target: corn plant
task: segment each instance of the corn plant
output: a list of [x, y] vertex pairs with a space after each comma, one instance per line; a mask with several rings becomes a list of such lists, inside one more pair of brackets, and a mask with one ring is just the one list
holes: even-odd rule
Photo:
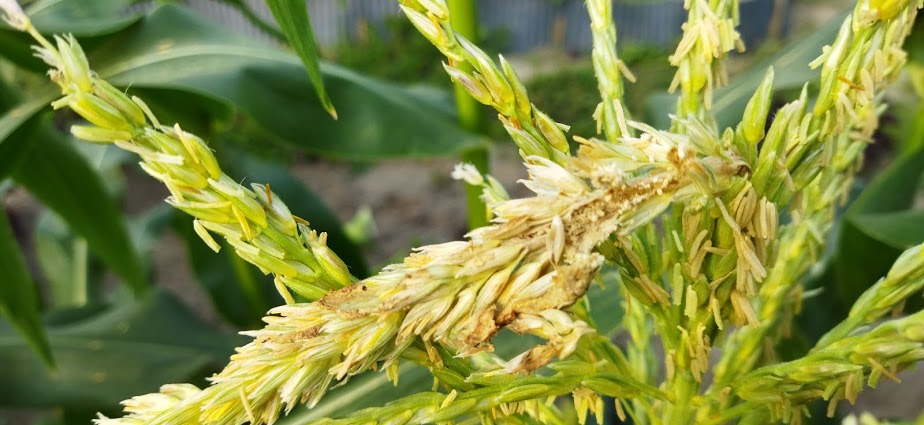
[[[567, 128], [533, 106], [515, 71], [502, 56], [497, 62], [453, 29], [450, 10], [443, 0], [400, 0], [405, 16], [447, 57], [446, 70], [474, 99], [493, 108], [522, 155], [533, 197], [511, 199], [495, 179], [461, 163], [452, 176], [479, 187], [494, 217], [490, 225], [470, 231], [465, 240], [426, 246], [369, 278], [357, 280], [311, 225], [293, 214], [267, 184], [242, 185], [222, 171], [207, 143], [178, 125], [161, 122], [140, 98], [122, 92], [93, 72], [78, 42], [70, 36], [43, 37], [13, 0], [0, 1], [8, 23], [32, 36], [63, 96], [51, 105], [71, 109], [87, 121], [69, 129], [81, 140], [118, 146], [141, 157], [141, 167], [170, 190], [169, 204], [193, 216], [196, 234], [211, 248], [219, 250], [218, 235], [243, 259], [271, 275], [286, 304], [269, 310], [265, 328], [245, 333], [254, 340], [238, 350], [204, 389], [190, 384], [165, 384], [159, 392], [126, 399], [124, 418], [98, 418], [96, 424], [271, 424], [300, 404], [316, 405], [332, 387], [358, 375], [380, 370], [396, 381], [401, 361], [425, 366], [435, 380], [434, 388], [340, 418], [318, 419], [312, 423], [564, 423], [565, 415], [557, 399], [570, 395], [580, 423], [590, 414], [602, 417], [605, 398], [612, 398], [617, 415], [641, 424], [802, 422], [812, 401], [826, 400], [832, 415], [840, 401], [854, 402], [860, 391], [924, 359], [924, 312], [888, 317], [924, 286], [924, 253], [920, 244], [903, 252], [886, 275], [863, 291], [846, 320], [833, 327], [801, 358], [781, 362], [775, 345], [787, 335], [805, 297], [803, 282], [820, 259], [838, 207], [847, 197], [882, 110], [881, 91], [901, 71], [906, 56], [902, 48], [921, 2], [861, 0], [813, 65], [822, 69], [817, 92], [804, 86], [799, 98], [770, 113], [775, 71], [769, 69], [733, 127], [719, 128], [713, 110], [713, 91], [726, 83], [726, 55], [743, 46], [736, 30], [737, 1], [687, 1], [688, 21], [670, 64], [678, 69], [670, 88], [679, 92], [669, 128], [656, 128], [632, 118], [622, 104], [623, 91], [635, 77], [619, 60], [610, 0], [587, 0], [594, 40], [593, 60], [601, 101], [596, 113], [599, 137], [577, 138], [575, 151], [566, 137]], [[617, 266], [625, 311], [621, 326], [631, 338], [624, 348], [596, 329], [587, 294], [603, 268]], [[492, 341], [502, 329], [539, 337], [544, 341], [509, 359], [495, 355]], [[654, 340], [664, 348], [663, 360], [653, 355]]]

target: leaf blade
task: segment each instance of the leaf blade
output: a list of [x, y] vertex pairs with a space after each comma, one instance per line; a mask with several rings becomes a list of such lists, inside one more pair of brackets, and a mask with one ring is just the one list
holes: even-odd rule
[[37, 292], [15, 238], [5, 210], [0, 206], [0, 273], [4, 278], [4, 283], [0, 285], [0, 315], [16, 327], [23, 339], [27, 341], [32, 351], [37, 352], [47, 366], [54, 366], [55, 362], [48, 339], [41, 323], [39, 312], [39, 301]]
[[109, 35], [117, 32], [129, 26], [140, 18], [144, 12], [139, 8], [130, 8], [137, 0], [46, 0], [33, 2], [26, 10], [36, 28], [43, 33], [70, 33], [80, 37]]
[[909, 210], [905, 211], [875, 214], [858, 214], [853, 217], [853, 224], [861, 229], [869, 236], [892, 247], [900, 249], [907, 249], [924, 240], [924, 211]]
[[31, 127], [37, 123], [32, 120], [57, 97], [56, 91], [53, 91], [49, 88], [33, 95], [30, 100], [19, 103], [6, 111], [0, 119], [0, 179], [5, 178], [22, 160], [32, 141], [35, 129]]
[[[198, 381], [211, 371], [225, 363], [235, 347], [247, 343], [247, 338], [217, 331], [206, 325], [175, 298], [163, 292], [156, 291], [139, 300], [115, 305], [101, 311], [96, 307], [65, 311], [69, 319], [56, 319], [56, 324], [49, 324], [49, 335], [52, 348], [59, 361], [59, 370], [55, 375], [39, 370], [33, 357], [23, 351], [21, 344], [9, 337], [8, 332], [0, 322], [0, 360], [7, 364], [16, 364], [17, 368], [0, 368], [0, 380], [8, 384], [0, 387], [0, 405], [11, 406], [112, 408], [126, 398], [154, 391], [165, 382], [181, 382]], [[89, 310], [87, 314], [79, 314], [83, 310]]]
[[296, 52], [302, 61], [317, 95], [327, 112], [336, 120], [337, 113], [325, 88], [321, 73], [316, 41], [309, 17], [306, 2], [302, 0], [267, 0], [266, 3], [286, 37], [290, 45]]
[[[402, 157], [422, 158], [458, 154], [468, 149], [486, 145], [486, 138], [461, 129], [446, 108], [433, 107], [433, 101], [419, 97], [418, 91], [371, 79], [337, 66], [322, 63], [320, 69], [330, 96], [338, 100], [338, 121], [330, 120], [319, 100], [299, 95], [312, 89], [300, 60], [295, 56], [236, 35], [181, 7], [166, 5], [157, 9], [136, 25], [90, 52], [91, 63], [100, 74], [118, 86], [173, 89], [211, 98], [237, 107], [251, 116], [263, 127], [283, 139], [286, 143], [329, 158], [357, 161], [369, 161]], [[110, 52], [131, 52], [117, 57]]]
[[90, 248], [137, 294], [145, 293], [149, 286], [140, 258], [131, 242], [125, 222], [119, 207], [107, 192], [98, 174], [73, 147], [50, 129], [43, 128], [36, 132], [35, 148], [29, 150], [19, 167], [12, 174], [15, 180], [64, 219], [75, 232], [85, 238]]
[[[908, 229], [906, 225], [912, 226], [921, 222], [924, 212], [912, 210], [919, 182], [924, 173], [920, 166], [924, 161], [924, 147], [900, 157], [868, 185], [852, 205], [847, 209], [841, 229], [834, 264], [838, 284], [837, 289], [847, 304], [851, 305], [867, 288], [888, 272], [894, 262], [905, 248], [924, 241], [924, 233], [917, 228]], [[909, 220], [906, 224], [896, 220]]]

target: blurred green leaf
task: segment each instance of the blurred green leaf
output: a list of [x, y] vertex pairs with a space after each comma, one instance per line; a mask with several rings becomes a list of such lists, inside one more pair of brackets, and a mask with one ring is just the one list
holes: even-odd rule
[[[321, 71], [331, 95], [340, 102], [339, 121], [329, 120], [320, 102], [300, 94], [313, 90], [297, 57], [274, 48], [258, 44], [213, 23], [179, 6], [168, 5], [158, 9], [136, 25], [124, 28], [117, 35], [81, 40], [90, 55], [91, 65], [104, 77], [124, 86], [132, 86], [134, 92], [143, 96], [166, 123], [181, 121], [184, 127], [202, 133], [210, 131], [210, 118], [227, 116], [227, 106], [237, 106], [256, 119], [258, 123], [290, 144], [330, 157], [366, 161], [392, 157], [422, 157], [455, 154], [486, 143], [484, 139], [460, 129], [455, 122], [451, 97], [436, 95], [432, 90], [408, 89], [371, 79], [333, 65], [322, 64]], [[51, 84], [0, 120], [0, 146], [11, 133], [58, 96], [58, 91]], [[0, 51], [5, 53], [31, 43], [19, 34], [9, 34], [16, 39], [5, 40], [6, 34], [0, 30]], [[29, 61], [34, 61], [27, 49], [24, 54]]]
[[[99, 258], [90, 252], [86, 240], [75, 233], [59, 215], [47, 209], [41, 212], [34, 230], [34, 251], [43, 275], [47, 281], [52, 305], [57, 308], [81, 306], [99, 300], [103, 292], [106, 268]], [[91, 164], [95, 164], [95, 170], [101, 178], [108, 194], [119, 198], [124, 187], [122, 168], [130, 159], [135, 160], [134, 156], [114, 146], [85, 143], [72, 143], [72, 147]], [[141, 258], [147, 258], [159, 228], [159, 216], [172, 211], [169, 205], [162, 204], [158, 207], [147, 210], [129, 219], [127, 226], [129, 236]]]
[[[18, 161], [29, 145], [24, 139], [28, 139], [31, 136], [30, 129], [17, 126], [16, 134], [7, 134], [7, 136], [0, 138], [0, 181], [4, 180], [10, 171]], [[0, 113], [4, 114], [19, 103], [20, 99], [18, 90], [14, 89], [5, 78], [0, 77]], [[15, 141], [4, 143], [8, 137]], [[0, 119], [6, 118], [5, 116]]]
[[405, 91], [420, 102], [426, 104], [428, 108], [433, 108], [443, 114], [452, 117], [453, 120], [458, 120], [458, 114], [455, 106], [453, 93], [448, 90], [425, 84], [413, 84], [405, 87]]
[[0, 21], [0, 57], [1, 57], [22, 68], [37, 73], [44, 69], [43, 62], [39, 59], [33, 56], [31, 46], [33, 42], [29, 35], [10, 28]]
[[78, 307], [70, 307], [55, 309], [50, 309], [44, 313], [42, 320], [47, 328], [55, 328], [70, 325], [74, 323], [90, 320], [112, 308], [112, 307], [101, 302], [102, 303], [92, 303]]
[[319, 99], [327, 112], [336, 119], [337, 113], [325, 89], [321, 73], [315, 37], [309, 18], [306, 1], [302, 0], [267, 0], [266, 3], [286, 37], [290, 45], [298, 55], [304, 65], [308, 75]]
[[891, 247], [898, 248], [902, 250], [909, 248], [924, 241], [924, 211], [915, 211], [910, 210], [896, 212], [873, 214], [858, 214], [852, 218], [852, 223], [858, 227], [868, 236]]
[[862, 292], [887, 273], [896, 259], [904, 249], [924, 241], [924, 212], [911, 210], [919, 189], [919, 184], [924, 168], [924, 147], [900, 157], [874, 180], [869, 185], [847, 211], [843, 224], [834, 265], [838, 282], [837, 286], [845, 302], [852, 304]]
[[589, 312], [591, 319], [595, 322], [598, 333], [612, 337], [619, 331], [625, 312], [622, 304], [623, 300], [621, 287], [622, 283], [617, 267], [604, 266], [600, 274], [599, 284], [592, 285], [588, 290], [586, 296], [590, 304]]
[[460, 129], [444, 108], [433, 108], [431, 96], [424, 100], [418, 99], [413, 92], [395, 85], [373, 80], [334, 65], [322, 64], [321, 71], [331, 97], [338, 100], [338, 121], [329, 120], [320, 101], [302, 95], [313, 89], [297, 57], [230, 32], [180, 7], [168, 5], [159, 8], [140, 22], [90, 53], [91, 65], [113, 83], [125, 86], [184, 90], [233, 104], [250, 114], [265, 128], [301, 148], [330, 157], [365, 161], [404, 156], [419, 157], [454, 154], [487, 143], [484, 139]]
[[[108, 417], [117, 417], [122, 416], [121, 409], [114, 407], [110, 409], [106, 409], [101, 407], [71, 407], [53, 410], [41, 419], [37, 419], [32, 425], [83, 425], [92, 424], [94, 419], [98, 418], [98, 413], [102, 413]], [[12, 425], [22, 425], [20, 424], [9, 424]]]
[[[6, 177], [18, 164], [24, 156], [26, 151], [34, 144], [33, 140], [35, 127], [39, 123], [36, 115], [57, 97], [56, 92], [47, 90], [31, 95], [29, 100], [15, 105], [4, 104], [0, 106], [0, 110], [5, 112], [0, 119], [0, 180]], [[7, 86], [0, 89], [0, 93], [7, 101], [19, 97], [10, 91]]]
[[130, 238], [138, 253], [143, 257], [147, 257], [151, 256], [161, 237], [164, 232], [169, 229], [173, 219], [177, 212], [173, 207], [165, 203], [161, 203], [154, 207], [145, 210], [127, 219]]
[[883, 213], [901, 211], [913, 207], [915, 198], [919, 188], [918, 183], [924, 171], [924, 148], [899, 157], [873, 180], [850, 207], [847, 212], [848, 218], [860, 214]]
[[[142, 6], [130, 6], [141, 2], [137, 0], [40, 0], [30, 3], [25, 10], [38, 30], [46, 35], [71, 33], [82, 39], [81, 43], [85, 49], [93, 46], [99, 40], [123, 30], [139, 20], [146, 8]], [[47, 67], [40, 59], [34, 57], [30, 46], [36, 42], [28, 35], [0, 23], [0, 54], [20, 66], [37, 73], [43, 73]]]
[[17, 366], [0, 368], [0, 405], [10, 406], [59, 407], [110, 407], [129, 397], [155, 391], [164, 383], [198, 381], [204, 374], [224, 364], [235, 347], [247, 343], [247, 338], [219, 332], [207, 326], [171, 295], [156, 291], [134, 302], [118, 304], [90, 317], [49, 327], [49, 336], [53, 353], [58, 361], [58, 372], [45, 371], [23, 343], [0, 324], [0, 364]]
[[912, 29], [905, 40], [903, 47], [908, 54], [908, 60], [912, 63], [924, 63], [924, 18], [918, 15], [915, 19]]
[[[3, 278], [3, 282], [0, 286], [0, 315], [12, 324], [18, 330], [19, 335], [9, 335], [10, 338], [21, 344], [24, 338], [29, 347], [22, 347], [27, 355], [34, 359], [34, 352], [38, 352], [47, 366], [53, 366], [55, 362], [39, 314], [39, 301], [36, 287], [31, 278], [4, 208], [0, 208], [0, 274]], [[45, 367], [38, 363], [39, 368], [44, 371]], [[16, 363], [1, 363], [9, 366]]]
[[[838, 253], [843, 224], [846, 218], [847, 208], [844, 206], [836, 209], [831, 230], [828, 234], [815, 267], [811, 268], [800, 283], [805, 294], [800, 314], [793, 318], [795, 324], [792, 328], [792, 334], [787, 338], [783, 338], [778, 342], [776, 351], [782, 360], [788, 361], [803, 357], [816, 343], [822, 336], [847, 317], [853, 301], [849, 303], [845, 301], [838, 289], [838, 282], [835, 270], [835, 259]], [[852, 205], [859, 197], [862, 191], [858, 184], [853, 186], [848, 195], [847, 205]]]
[[12, 171], [17, 167], [25, 155], [28, 149], [32, 147], [31, 141], [38, 120], [32, 120], [20, 127], [12, 134], [6, 142], [0, 141], [0, 180], [7, 178]]
[[139, 0], [38, 0], [30, 4], [25, 10], [38, 30], [46, 34], [56, 34], [71, 33], [78, 37], [97, 36], [115, 33], [129, 26], [138, 20], [143, 13], [143, 9], [138, 7], [132, 8]]
[[[773, 66], [775, 73], [773, 88], [774, 92], [801, 88], [805, 83], [816, 81], [821, 70], [811, 70], [808, 64], [822, 54], [822, 47], [830, 43], [835, 37], [846, 13], [833, 18], [827, 23], [807, 36], [799, 39], [782, 49], [780, 53], [751, 67], [740, 75], [733, 77], [729, 86], [714, 90], [712, 110], [715, 115], [719, 129], [736, 125], [741, 119], [746, 105], [760, 83], [769, 67]], [[652, 96], [648, 103], [647, 114], [649, 123], [657, 128], [669, 128], [672, 124], [669, 114], [675, 110], [677, 96], [664, 93]]]
[[328, 233], [328, 244], [333, 251], [338, 254], [348, 267], [352, 275], [361, 278], [368, 276], [368, 269], [359, 247], [349, 239], [343, 229], [342, 224], [324, 202], [301, 182], [284, 168], [278, 165], [258, 159], [250, 155], [232, 154], [224, 162], [236, 177], [256, 182], [269, 184], [271, 188], [286, 204], [292, 213], [309, 221], [312, 229]]
[[15, 106], [8, 110], [0, 119], [0, 144], [23, 142], [18, 140], [10, 140], [11, 135], [39, 112], [60, 96], [60, 92], [49, 84], [46, 88], [38, 92], [30, 93], [28, 100]]
[[29, 150], [19, 167], [13, 173], [13, 178], [44, 204], [62, 217], [77, 234], [85, 238], [91, 250], [99, 256], [137, 295], [145, 292], [149, 285], [143, 271], [142, 263], [132, 244], [120, 209], [106, 190], [98, 174], [74, 148], [70, 141], [58, 136], [52, 129], [43, 128], [36, 132], [35, 146]]

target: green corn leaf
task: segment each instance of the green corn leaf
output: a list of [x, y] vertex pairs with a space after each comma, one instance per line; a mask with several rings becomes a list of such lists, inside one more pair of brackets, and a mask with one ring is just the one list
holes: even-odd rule
[[63, 311], [46, 318], [51, 348], [58, 362], [58, 372], [52, 373], [44, 370], [34, 355], [4, 324], [0, 323], [0, 363], [17, 366], [0, 368], [0, 405], [5, 406], [111, 409], [120, 401], [136, 395], [156, 391], [164, 382], [201, 382], [202, 378], [225, 363], [235, 347], [247, 343], [247, 338], [214, 330], [205, 324], [171, 295], [156, 291], [136, 301], [123, 302], [107, 308], [95, 306]]
[[905, 210], [913, 208], [915, 197], [918, 192], [918, 183], [924, 170], [921, 166], [924, 162], [924, 147], [915, 151], [897, 158], [889, 167], [884, 170], [864, 189], [862, 193], [850, 207], [847, 213], [849, 217], [859, 214], [884, 213]]
[[49, 87], [40, 92], [31, 94], [28, 100], [13, 107], [4, 114], [0, 119], [0, 146], [10, 141], [10, 136], [40, 111], [46, 107], [59, 96], [58, 90]]
[[320, 101], [329, 114], [336, 119], [337, 113], [325, 89], [324, 82], [322, 78], [315, 38], [308, 14], [306, 2], [302, 0], [267, 0], [266, 3], [286, 37], [290, 45], [300, 57]]
[[619, 331], [625, 312], [622, 304], [624, 300], [620, 288], [622, 282], [617, 269], [608, 267], [601, 270], [600, 284], [591, 286], [588, 290], [586, 297], [589, 302], [589, 308], [590, 318], [594, 321], [596, 329], [600, 334], [612, 337]]
[[360, 161], [367, 161], [398, 157], [430, 157], [456, 154], [487, 142], [484, 138], [462, 130], [448, 111], [454, 109], [451, 105], [434, 106], [434, 96], [419, 97], [418, 91], [371, 79], [337, 66], [321, 63], [321, 69], [329, 95], [338, 101], [338, 121], [330, 120], [321, 101], [301, 94], [313, 89], [298, 57], [233, 33], [182, 7], [167, 4], [155, 10], [138, 23], [89, 52], [91, 66], [114, 84], [133, 88], [179, 90], [237, 107], [254, 118], [263, 127], [294, 146], [332, 158]]
[[[368, 161], [400, 157], [427, 157], [453, 155], [486, 144], [486, 139], [461, 129], [457, 124], [451, 97], [434, 95], [433, 90], [406, 88], [372, 79], [333, 65], [322, 63], [320, 69], [330, 95], [338, 100], [338, 121], [330, 120], [320, 100], [301, 94], [314, 89], [297, 57], [238, 35], [180, 6], [167, 5], [159, 8], [135, 24], [113, 35], [97, 37], [84, 45], [89, 54], [91, 65], [102, 77], [147, 99], [166, 124], [178, 122], [185, 128], [204, 134], [209, 116], [227, 117], [228, 107], [236, 107], [251, 116], [264, 128], [293, 146], [332, 158], [359, 161]], [[0, 146], [11, 133], [58, 96], [57, 88], [50, 85], [15, 108], [16, 113], [0, 118]], [[26, 46], [32, 42], [19, 38], [8, 40], [0, 30], [0, 52], [8, 53], [7, 47]], [[204, 110], [187, 110], [190, 104], [207, 106]]]
[[858, 214], [852, 218], [852, 222], [868, 236], [891, 247], [905, 249], [924, 241], [924, 211], [918, 210], [907, 210], [903, 211], [873, 214]]
[[120, 31], [138, 20], [144, 14], [142, 9], [129, 9], [139, 1], [135, 0], [40, 0], [31, 3], [25, 10], [37, 29], [44, 33], [70, 33], [80, 37], [107, 35]]
[[[130, 8], [138, 0], [39, 0], [28, 4], [25, 10], [38, 30], [46, 35], [71, 33], [80, 38], [85, 48], [91, 48], [98, 39], [124, 30], [140, 19], [143, 14], [143, 8]], [[30, 46], [33, 42], [30, 36], [0, 24], [0, 54], [17, 65], [38, 73], [43, 73], [48, 68], [42, 61], [34, 56]]]
[[[5, 210], [0, 207], [0, 273], [3, 277], [3, 282], [0, 286], [0, 315], [12, 324], [20, 334], [8, 336], [22, 345], [24, 339], [28, 347], [23, 347], [29, 357], [34, 358], [33, 352], [38, 352], [45, 364], [36, 366], [43, 371], [46, 366], [54, 366], [54, 360], [50, 346], [40, 319], [39, 308], [39, 301], [35, 285], [32, 280], [14, 235]], [[11, 366], [16, 363], [4, 363]]]
[[900, 157], [865, 188], [863, 192], [847, 211], [841, 230], [834, 265], [838, 283], [838, 289], [849, 306], [861, 293], [887, 273], [897, 257], [910, 246], [924, 242], [924, 212], [914, 209], [914, 202], [919, 190], [919, 183], [924, 172], [924, 147]]
[[14, 99], [18, 97], [3, 81], [0, 88], [0, 95], [5, 96], [0, 108], [4, 113], [0, 119], [0, 180], [4, 179], [18, 165], [33, 142], [35, 128], [38, 124], [37, 113], [47, 107], [49, 103], [56, 98], [55, 92], [48, 90], [34, 94], [28, 101], [18, 103], [14, 105], [8, 105], [4, 100]]
[[72, 141], [62, 138], [49, 129], [40, 129], [36, 134], [35, 146], [29, 150], [19, 167], [13, 172], [13, 178], [44, 204], [63, 218], [75, 233], [85, 238], [90, 249], [137, 294], [145, 292], [149, 285], [143, 269], [141, 260], [132, 244], [121, 210], [107, 192], [99, 175], [75, 149]]
[[[97, 256], [90, 252], [86, 239], [75, 233], [59, 215], [47, 209], [41, 212], [35, 226], [33, 236], [34, 254], [43, 276], [48, 284], [48, 291], [51, 297], [50, 304], [53, 308], [77, 307], [90, 303], [98, 302], [103, 291], [106, 268]], [[72, 145], [92, 164], [96, 164], [96, 169], [110, 194], [121, 194], [124, 186], [122, 167], [135, 158], [115, 147], [84, 143]], [[147, 258], [151, 252], [154, 240], [159, 234], [161, 216], [172, 211], [169, 205], [162, 204], [157, 208], [153, 208], [129, 219], [128, 224], [129, 235], [141, 258]]]
[[[850, 308], [862, 293], [887, 273], [899, 255], [907, 248], [924, 240], [924, 213], [911, 209], [921, 174], [918, 164], [924, 160], [924, 148], [910, 155], [902, 156], [883, 172], [861, 192], [858, 188], [851, 196], [850, 207], [838, 212], [828, 248], [819, 263], [827, 265], [824, 269], [809, 275], [804, 285], [807, 290], [822, 292], [806, 299], [802, 314], [797, 317], [794, 338], [781, 340], [777, 350], [788, 360], [800, 358], [828, 331], [847, 317]], [[912, 311], [920, 308], [919, 297], [912, 297], [907, 308]]]

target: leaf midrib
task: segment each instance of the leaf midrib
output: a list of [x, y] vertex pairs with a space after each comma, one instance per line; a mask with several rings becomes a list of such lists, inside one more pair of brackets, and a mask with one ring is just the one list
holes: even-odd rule
[[295, 57], [273, 49], [259, 49], [252, 47], [221, 45], [196, 45], [192, 46], [172, 47], [168, 51], [158, 52], [147, 52], [133, 59], [119, 62], [105, 66], [99, 73], [107, 78], [113, 77], [146, 67], [169, 61], [206, 56], [229, 56], [250, 59], [259, 59], [295, 65], [300, 65]]

